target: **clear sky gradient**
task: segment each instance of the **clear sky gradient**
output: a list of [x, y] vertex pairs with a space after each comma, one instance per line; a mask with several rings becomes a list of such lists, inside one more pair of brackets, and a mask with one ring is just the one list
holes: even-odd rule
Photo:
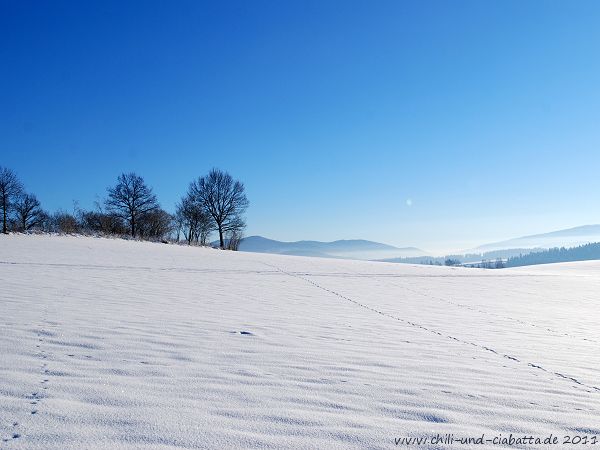
[[0, 0], [0, 164], [12, 168], [49, 209], [72, 209], [73, 201], [90, 208], [122, 171], [136, 171], [153, 187], [163, 207], [171, 212], [191, 180], [217, 165], [245, 183], [250, 201], [247, 232], [282, 240], [364, 238], [402, 246], [414, 245], [433, 252], [467, 248], [491, 241], [600, 221], [600, 1], [326, 1], [118, 1], [85, 2]]

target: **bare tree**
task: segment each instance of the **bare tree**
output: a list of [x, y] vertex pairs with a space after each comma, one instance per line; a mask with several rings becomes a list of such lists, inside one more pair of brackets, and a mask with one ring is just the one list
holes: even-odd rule
[[244, 229], [245, 222], [242, 216], [246, 209], [249, 203], [244, 192], [245, 189], [243, 183], [233, 179], [228, 173], [215, 168], [210, 171], [208, 175], [201, 177], [190, 185], [190, 192], [193, 198], [201, 204], [211, 216], [219, 233], [220, 247], [224, 249], [224, 235], [225, 233]]
[[176, 220], [180, 228], [178, 232], [183, 231], [184, 237], [190, 246], [193, 241], [202, 245], [206, 245], [211, 232], [215, 229], [210, 215], [200, 202], [196, 201], [192, 194], [188, 192], [177, 205]]
[[104, 210], [101, 202], [98, 199], [94, 201], [94, 210], [87, 211], [78, 209], [77, 216], [82, 228], [87, 232], [117, 235], [124, 235], [128, 233], [128, 226], [122, 218], [115, 214]]
[[159, 208], [156, 196], [152, 193], [152, 189], [145, 184], [143, 178], [133, 173], [119, 175], [116, 187], [108, 188], [108, 197], [106, 201], [106, 205], [107, 209], [128, 222], [131, 234], [135, 237], [137, 230], [138, 221], [145, 215]]
[[50, 230], [56, 232], [60, 233], [71, 234], [79, 232], [80, 230], [79, 224], [75, 216], [67, 212], [63, 211], [59, 211], [54, 213], [50, 219]]
[[95, 210], [89, 211], [83, 210], [79, 210], [77, 216], [80, 225], [84, 232], [91, 233], [111, 234], [122, 235], [129, 233], [127, 227], [122, 218], [114, 214], [103, 212], [99, 207]]
[[230, 231], [227, 235], [227, 249], [235, 251], [238, 251], [239, 247], [240, 244], [243, 238], [243, 229], [237, 229]]
[[3, 216], [3, 225], [2, 232], [7, 235], [8, 231], [8, 227], [7, 227], [9, 211], [16, 199], [22, 193], [22, 185], [13, 171], [7, 168], [0, 167], [0, 207], [2, 208]]
[[19, 229], [23, 231], [29, 230], [37, 226], [41, 225], [46, 216], [45, 212], [42, 210], [41, 205], [35, 195], [24, 193], [18, 197], [14, 204], [14, 208]]
[[195, 237], [196, 242], [203, 246], [209, 245], [209, 238], [211, 234], [215, 229], [214, 225], [212, 222], [210, 215], [206, 213], [206, 211], [202, 210], [202, 214], [197, 226]]
[[170, 234], [173, 229], [173, 216], [159, 207], [141, 216], [138, 225], [138, 232], [141, 238], [156, 240], [163, 240]]

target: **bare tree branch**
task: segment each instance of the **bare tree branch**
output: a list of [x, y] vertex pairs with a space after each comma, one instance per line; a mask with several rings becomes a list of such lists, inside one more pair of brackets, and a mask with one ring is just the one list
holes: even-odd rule
[[144, 215], [157, 210], [159, 207], [156, 197], [152, 192], [152, 189], [145, 184], [144, 179], [134, 173], [120, 174], [116, 187], [108, 188], [108, 197], [105, 203], [108, 210], [125, 220], [129, 223], [131, 235], [135, 237], [138, 223]]
[[24, 193], [18, 197], [14, 204], [14, 208], [19, 229], [22, 231], [27, 231], [37, 226], [41, 225], [46, 216], [45, 212], [42, 210], [41, 205], [37, 198], [32, 194], [26, 194]]
[[9, 212], [17, 198], [21, 193], [23, 189], [21, 183], [14, 172], [11, 169], [0, 167], [0, 207], [2, 210], [2, 218], [3, 222], [2, 231], [4, 234], [8, 233], [8, 218]]
[[189, 192], [192, 197], [203, 206], [213, 219], [216, 227], [219, 233], [220, 247], [225, 248], [224, 234], [236, 230], [241, 231], [245, 226], [245, 222], [243, 218], [243, 214], [247, 208], [249, 203], [246, 197], [243, 183], [235, 180], [229, 174], [218, 169], [212, 169], [209, 174], [191, 183]]

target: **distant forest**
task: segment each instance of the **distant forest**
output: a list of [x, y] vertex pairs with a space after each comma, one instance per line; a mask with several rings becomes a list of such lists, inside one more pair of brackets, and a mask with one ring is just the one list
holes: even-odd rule
[[506, 267], [514, 267], [530, 265], [577, 261], [596, 260], [600, 260], [600, 243], [592, 243], [571, 248], [554, 248], [539, 252], [532, 253], [508, 258], [505, 264]]
[[480, 254], [450, 255], [443, 257], [418, 257], [400, 258], [385, 260], [387, 262], [393, 262], [415, 264], [434, 265], [463, 266], [485, 268], [501, 268], [575, 261], [600, 260], [600, 243], [592, 243], [570, 248], [532, 249], [512, 249], [493, 251]]
[[498, 250], [481, 253], [458, 254], [448, 255], [440, 257], [436, 257], [424, 256], [387, 259], [381, 260], [385, 262], [392, 262], [413, 264], [436, 265], [455, 265], [470, 264], [485, 261], [493, 261], [500, 259], [504, 261], [511, 257], [520, 256], [527, 253], [538, 252], [543, 252], [545, 249], [537, 248], [531, 249], [519, 248], [514, 249]]

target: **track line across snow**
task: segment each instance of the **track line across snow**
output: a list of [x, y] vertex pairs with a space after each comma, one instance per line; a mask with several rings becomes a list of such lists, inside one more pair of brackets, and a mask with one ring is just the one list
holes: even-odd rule
[[300, 279], [314, 286], [315, 287], [372, 312], [406, 324], [411, 326], [454, 341], [463, 344], [470, 345], [520, 364], [525, 364], [529, 367], [537, 369], [560, 378], [574, 383], [578, 386], [600, 393], [600, 387], [584, 383], [573, 377], [547, 369], [538, 364], [528, 362], [524, 362], [514, 356], [497, 351], [494, 349], [485, 345], [461, 339], [454, 336], [443, 333], [415, 322], [404, 319], [382, 311], [348, 297], [338, 292], [323, 286], [305, 277], [310, 273], [305, 273], [304, 276], [291, 272], [286, 271], [276, 266], [263, 262], [263, 264], [276, 270], [288, 276]]

